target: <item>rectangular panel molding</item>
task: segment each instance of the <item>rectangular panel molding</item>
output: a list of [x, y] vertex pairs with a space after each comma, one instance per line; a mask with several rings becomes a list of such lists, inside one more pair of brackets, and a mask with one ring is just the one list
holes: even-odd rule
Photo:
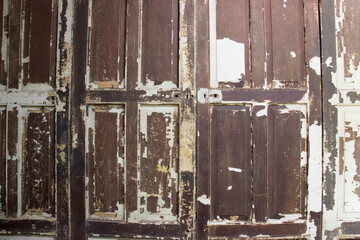
[[301, 219], [306, 216], [305, 199], [307, 193], [306, 189], [307, 149], [307, 116], [306, 105], [280, 105], [263, 103], [256, 105], [213, 105], [211, 109], [211, 174], [211, 218], [215, 221], [228, 220], [236, 222], [253, 220], [258, 222], [271, 221], [275, 219], [282, 221], [289, 221], [289, 219]]
[[139, 181], [138, 192], [138, 216], [133, 217], [145, 221], [178, 221], [178, 205], [179, 155], [179, 118], [178, 107], [175, 105], [140, 105], [139, 110], [139, 144], [138, 149], [140, 152], [138, 158], [138, 177]]
[[124, 170], [126, 161], [124, 152], [125, 146], [125, 111], [123, 105], [92, 105], [88, 107], [88, 116], [86, 120], [86, 143], [86, 153], [87, 159], [86, 166], [87, 172], [86, 176], [87, 180], [86, 184], [87, 212], [89, 218], [107, 220], [124, 220], [125, 198], [124, 196], [125, 192]]

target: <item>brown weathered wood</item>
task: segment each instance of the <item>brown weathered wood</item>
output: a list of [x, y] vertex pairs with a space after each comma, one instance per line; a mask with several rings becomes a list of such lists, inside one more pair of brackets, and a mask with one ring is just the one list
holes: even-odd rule
[[220, 106], [213, 106], [211, 129], [211, 149], [212, 187], [212, 192], [211, 199], [214, 206], [213, 219], [217, 217], [234, 220], [250, 220], [251, 204], [251, 140], [251, 123], [249, 106]]
[[88, 119], [96, 125], [92, 128], [88, 128], [88, 149], [89, 149], [87, 165], [87, 173], [89, 181], [88, 186], [90, 215], [94, 214], [98, 217], [107, 219], [112, 217], [119, 219], [123, 219], [123, 211], [120, 206], [124, 203], [124, 115], [122, 107], [103, 106], [95, 106], [87, 111], [93, 111], [94, 118]]
[[6, 175], [6, 119], [6, 109], [4, 109], [6, 108], [0, 109], [0, 184], [1, 188], [0, 195], [0, 202], [1, 206], [0, 209], [0, 213], [6, 213], [6, 208], [7, 210], [6, 203], [7, 192]]
[[302, 146], [303, 145], [301, 135], [302, 126], [301, 119], [305, 119], [301, 112], [295, 110], [283, 113], [281, 112], [287, 109], [286, 106], [271, 106], [268, 110], [268, 125], [273, 127], [268, 128], [268, 174], [268, 179], [269, 183], [268, 188], [268, 201], [269, 207], [268, 212], [270, 218], [278, 218], [282, 214], [288, 214], [301, 213], [301, 195], [306, 193], [301, 191], [301, 175], [300, 170]]
[[265, 2], [263, 1], [250, 1], [251, 31], [251, 68], [252, 86], [255, 88], [261, 88], [265, 87], [265, 72], [266, 55], [265, 46], [265, 37], [264, 33], [265, 29], [264, 13], [263, 9]]
[[[304, 34], [304, 9], [302, 1], [291, 1], [285, 2], [281, 0], [270, 1], [270, 19], [266, 19], [271, 21], [271, 35], [266, 36], [272, 39], [271, 51], [269, 57], [272, 58], [272, 66], [273, 78], [267, 80], [271, 88], [298, 88], [305, 87], [305, 69]], [[276, 83], [275, 80], [279, 81], [280, 85]]]
[[[6, 27], [2, 27], [4, 26], [4, 21], [5, 17], [3, 14], [4, 4], [4, 0], [0, 1], [0, 27], [1, 25], [0, 32], [0, 44], [4, 44], [2, 43], [8, 40], [5, 38], [4, 40], [3, 36], [3, 32], [7, 30]], [[5, 68], [5, 61], [7, 60], [1, 59], [0, 62], [0, 85], [6, 86], [7, 84], [7, 72]], [[0, 52], [1, 57], [2, 55], [4, 50], [1, 47]], [[9, 23], [5, 21], [5, 25]]]
[[240, 82], [232, 84], [225, 81], [228, 79], [218, 79], [225, 82], [224, 85], [242, 88], [251, 86], [250, 75], [249, 63], [250, 47], [249, 38], [250, 34], [249, 17], [249, 0], [217, 0], [216, 17], [217, 26], [216, 31], [216, 35], [217, 39], [223, 39], [227, 38], [238, 43], [244, 44], [244, 57], [243, 61], [245, 61], [245, 72], [244, 76], [240, 76]]
[[18, 88], [20, 79], [20, 28], [21, 2], [16, 0], [10, 0], [9, 3], [9, 66], [8, 73], [9, 77], [8, 88]]
[[142, 1], [142, 20], [141, 27], [142, 31], [141, 50], [141, 63], [142, 71], [141, 82], [144, 86], [149, 84], [160, 85], [164, 82], [167, 81], [171, 82], [173, 87], [178, 85], [178, 24], [178, 1], [174, 0], [170, 2], [167, 0], [156, 0], [152, 1]]
[[[71, 223], [71, 239], [85, 239], [85, 156], [85, 125], [84, 120], [80, 117], [84, 114], [81, 109], [81, 107], [85, 102], [85, 84], [86, 66], [87, 44], [88, 12], [88, 1], [76, 1], [74, 5], [73, 42], [73, 58], [72, 63], [75, 67], [71, 75], [75, 77], [76, 81], [71, 81], [71, 121], [72, 139], [76, 133], [78, 141], [72, 147], [70, 159], [70, 182], [71, 186], [70, 193], [70, 201], [71, 211], [70, 215]], [[82, 212], [78, 210], [82, 208]]]
[[254, 106], [253, 111], [253, 139], [254, 143], [253, 156], [253, 185], [254, 207], [255, 219], [259, 222], [264, 222], [267, 216], [268, 202], [268, 191], [267, 184], [268, 180], [267, 165], [267, 149], [268, 151], [267, 138], [268, 138], [267, 131], [268, 127], [266, 115], [259, 116], [263, 110], [267, 113], [267, 109], [263, 106]]
[[24, 129], [22, 148], [23, 155], [22, 164], [22, 194], [23, 198], [22, 209], [22, 214], [44, 216], [49, 215], [54, 217], [55, 209], [55, 163], [54, 159], [55, 155], [55, 127], [55, 117], [53, 109], [28, 109], [27, 111], [28, 117], [23, 117]]
[[92, 1], [91, 12], [90, 43], [90, 82], [95, 84], [99, 88], [118, 88], [123, 86], [125, 79], [125, 28], [127, 8], [127, 1], [125, 0], [113, 2], [113, 1], [104, 0], [102, 1]]
[[297, 235], [305, 233], [306, 229], [306, 224], [292, 223], [289, 223], [281, 225], [276, 224], [260, 225], [214, 225], [210, 226], [209, 235], [212, 236], [231, 236], [248, 235], [249, 237], [254, 236], [261, 234], [263, 235], [278, 236], [282, 236]]
[[126, 219], [130, 218], [130, 213], [137, 210], [137, 204], [138, 194], [137, 190], [138, 186], [137, 179], [137, 148], [132, 146], [138, 146], [137, 140], [138, 136], [137, 130], [138, 128], [138, 106], [137, 102], [129, 102], [126, 106], [126, 185], [127, 183], [126, 192], [126, 210], [127, 214]]
[[8, 150], [9, 155], [7, 161], [8, 180], [7, 189], [8, 193], [7, 200], [7, 216], [12, 217], [16, 217], [17, 213], [17, 190], [18, 186], [17, 182], [17, 178], [18, 154], [17, 150], [18, 138], [18, 111], [16, 107], [12, 109], [8, 109]]
[[24, 1], [25, 11], [25, 33], [26, 37], [24, 39], [25, 52], [24, 58], [29, 57], [29, 64], [24, 64], [28, 66], [28, 72], [24, 70], [24, 75], [23, 84], [26, 85], [29, 83], [45, 83], [53, 85], [55, 81], [53, 80], [55, 67], [51, 65], [55, 64], [53, 51], [54, 52], [56, 45], [56, 30], [54, 33], [53, 24], [53, 14], [57, 14], [53, 7], [53, 1], [29, 0]]

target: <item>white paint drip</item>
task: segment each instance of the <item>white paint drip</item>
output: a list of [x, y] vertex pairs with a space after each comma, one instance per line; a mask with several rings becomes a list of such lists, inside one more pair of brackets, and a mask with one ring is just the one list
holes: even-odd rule
[[205, 205], [210, 205], [210, 200], [205, 194], [201, 196], [196, 199], [201, 203]]
[[296, 53], [293, 51], [290, 52], [290, 53], [292, 57], [292, 58], [296, 58]]
[[241, 173], [243, 170], [239, 168], [229, 167], [228, 166], [228, 170], [234, 172]]
[[321, 74], [321, 62], [319, 57], [316, 56], [314, 57], [309, 61], [309, 65], [311, 69], [313, 69], [316, 73], [316, 74], [320, 76]]
[[[228, 38], [218, 39], [216, 43], [217, 44], [216, 48], [217, 52], [217, 82], [235, 83], [239, 83], [242, 78], [244, 77], [246, 72], [245, 67], [245, 47], [243, 43], [239, 43], [232, 40]], [[214, 84], [212, 84], [212, 87], [216, 87]]]
[[228, 186], [227, 189], [227, 190], [231, 191], [229, 190], [232, 190], [232, 186]]

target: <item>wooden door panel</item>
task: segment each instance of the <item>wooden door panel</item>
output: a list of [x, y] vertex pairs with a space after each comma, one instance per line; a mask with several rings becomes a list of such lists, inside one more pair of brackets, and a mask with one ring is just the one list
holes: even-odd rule
[[91, 89], [113, 89], [124, 88], [125, 84], [125, 27], [127, 7], [126, 0], [113, 2], [107, 1], [89, 1], [89, 6], [91, 6], [89, 13], [89, 50], [89, 65], [87, 83], [87, 87]]
[[[198, 238], [225, 237], [234, 237], [238, 234], [248, 237], [264, 234], [278, 237], [293, 235], [320, 235], [320, 228], [318, 219], [315, 227], [310, 215], [319, 214], [318, 202], [307, 200], [311, 198], [319, 199], [321, 184], [307, 181], [312, 178], [321, 176], [319, 165], [321, 161], [321, 148], [308, 144], [315, 139], [321, 139], [320, 88], [319, 28], [312, 23], [318, 22], [318, 1], [236, 1], [213, 1], [198, 4], [204, 16], [197, 25], [197, 31], [201, 32], [205, 29], [209, 29], [209, 45], [202, 39], [198, 46], [197, 54], [209, 60], [199, 60], [200, 64], [207, 66], [206, 73], [198, 72], [198, 120], [199, 124], [198, 145], [198, 215]], [[228, 168], [237, 170], [236, 178]], [[231, 192], [235, 185], [238, 191]]]
[[249, 220], [251, 216], [251, 127], [250, 106], [236, 106], [216, 105], [212, 107], [211, 130], [211, 142], [212, 150], [211, 155], [212, 161], [211, 165], [213, 174], [212, 181], [212, 194], [211, 198], [213, 208], [212, 213], [213, 219]]
[[124, 220], [124, 174], [124, 158], [125, 136], [124, 107], [120, 105], [118, 106], [110, 106], [94, 105], [88, 107], [88, 117], [86, 121], [87, 126], [86, 131], [86, 135], [87, 147], [86, 151], [87, 157], [87, 175], [88, 183], [86, 192], [87, 198], [87, 216], [94, 219], [119, 220]]
[[21, 166], [21, 186], [22, 192], [21, 215], [35, 217], [55, 217], [55, 211], [55, 144], [55, 113], [54, 108], [35, 108], [23, 108], [21, 114], [20, 129], [22, 129], [21, 144], [22, 153]]
[[75, 4], [74, 53], [74, 75], [79, 77], [77, 81], [73, 82], [72, 127], [74, 142], [72, 156], [72, 205], [86, 208], [86, 211], [72, 211], [72, 219], [73, 239], [100, 237], [144, 238], [142, 237], [178, 238], [193, 235], [193, 199], [194, 179], [193, 168], [195, 141], [194, 101], [195, 88], [191, 73], [191, 29], [186, 26], [185, 21], [193, 21], [192, 15], [184, 17], [192, 12], [192, 1], [115, 1], [106, 0], [96, 1], [91, 0]]
[[68, 203], [67, 196], [68, 182], [66, 178], [68, 173], [67, 158], [67, 131], [68, 121], [67, 110], [68, 93], [66, 88], [69, 78], [64, 81], [64, 72], [68, 70], [68, 62], [61, 53], [57, 54], [59, 39], [64, 44], [64, 37], [69, 31], [63, 31], [58, 34], [58, 23], [64, 23], [62, 18], [58, 20], [58, 1], [50, 1], [27, 0], [23, 1], [3, 0], [1, 4], [1, 41], [2, 47], [0, 100], [1, 116], [1, 153], [2, 165], [1, 170], [2, 188], [1, 201], [6, 200], [6, 204], [2, 204], [2, 210], [0, 222], [2, 233], [1, 238], [7, 238], [10, 234], [25, 235], [38, 235], [46, 234], [50, 238], [56, 234], [61, 238], [68, 236], [68, 216], [67, 211]]
[[138, 194], [138, 217], [134, 216], [133, 222], [137, 218], [142, 221], [178, 222], [178, 178], [179, 151], [178, 106], [154, 105], [140, 105], [139, 112], [139, 146], [140, 154], [138, 162], [139, 173], [138, 174], [139, 181]]
[[151, 89], [155, 86], [161, 85], [160, 87], [164, 89], [178, 88], [178, 35], [179, 11], [178, 7], [179, 3], [177, 0], [164, 0], [146, 1], [142, 0], [141, 3], [141, 17], [142, 21], [141, 28], [141, 33], [142, 33], [140, 42], [141, 54], [141, 78], [139, 79], [138, 86], [139, 89]]

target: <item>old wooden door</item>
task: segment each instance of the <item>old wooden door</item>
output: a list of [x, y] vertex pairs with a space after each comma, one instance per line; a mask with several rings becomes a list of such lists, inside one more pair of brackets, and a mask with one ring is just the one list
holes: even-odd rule
[[360, 36], [357, 25], [360, 23], [359, 2], [352, 0], [323, 1], [322, 11], [323, 15], [322, 21], [323, 31], [323, 64], [324, 72], [323, 77], [324, 89], [324, 189], [323, 208], [324, 212], [323, 223], [323, 239], [337, 239], [338, 235], [342, 239], [350, 239], [356, 235], [358, 239], [360, 235], [360, 121], [360, 82], [359, 77], [360, 71], [359, 67], [360, 55]]
[[64, 56], [64, 47], [66, 30], [59, 28], [62, 32], [57, 33], [58, 13], [63, 14], [63, 4], [58, 5], [57, 1], [19, 0], [1, 0], [0, 5], [0, 40], [1, 44], [0, 77], [0, 193], [0, 224], [1, 234], [13, 234], [20, 235], [13, 239], [28, 239], [22, 235], [36, 235], [45, 239], [54, 239], [50, 236], [58, 235], [60, 239], [67, 236], [69, 222], [68, 218], [67, 183], [68, 176], [67, 157], [67, 96], [68, 92], [67, 83], [70, 73], [66, 63], [66, 53]]
[[98, 236], [129, 238], [192, 238], [194, 226], [194, 169], [195, 147], [195, 88], [193, 76], [193, 1], [161, 0], [120, 1], [108, 0], [75, 1], [74, 12], [74, 71], [72, 85], [72, 116], [71, 197], [71, 239], [94, 238]]
[[262, 237], [304, 237], [319, 238], [321, 233], [321, 164], [322, 160], [321, 141], [322, 134], [321, 116], [319, 20], [317, 0], [292, 1], [280, 0], [263, 1], [259, 0], [211, 0], [197, 1], [196, 24], [196, 62], [198, 66], [196, 73], [198, 92], [198, 134], [197, 171], [198, 175], [197, 198], [198, 221], [197, 219], [198, 239], [219, 239], [235, 237], [246, 238], [255, 236]]

